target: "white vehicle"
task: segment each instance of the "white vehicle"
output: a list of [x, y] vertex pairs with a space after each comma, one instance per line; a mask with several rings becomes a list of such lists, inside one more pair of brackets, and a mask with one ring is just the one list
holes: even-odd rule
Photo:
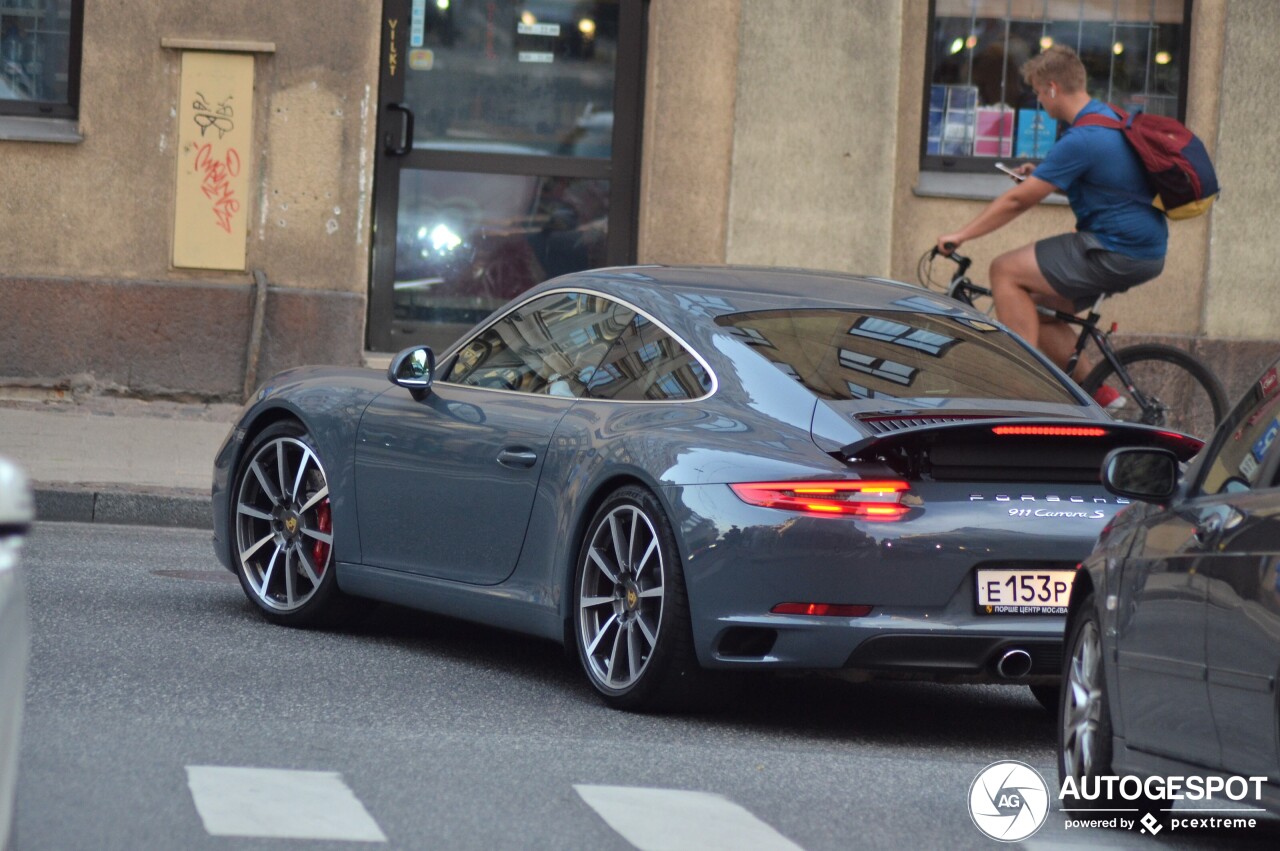
[[31, 488], [25, 474], [15, 465], [0, 457], [0, 848], [7, 848], [11, 830], [19, 752], [21, 721], [25, 692], [25, 677], [28, 655], [29, 631], [24, 579], [20, 570], [20, 549], [25, 535], [35, 514]]

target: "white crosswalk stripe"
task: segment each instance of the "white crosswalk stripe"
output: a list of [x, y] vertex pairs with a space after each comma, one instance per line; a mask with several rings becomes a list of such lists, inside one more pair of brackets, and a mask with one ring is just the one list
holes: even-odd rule
[[717, 794], [669, 789], [582, 785], [574, 785], [575, 789], [585, 802], [615, 831], [640, 851], [775, 851], [801, 851], [800, 847], [742, 807]]
[[336, 772], [305, 771], [219, 766], [187, 766], [188, 785], [197, 810], [209, 835], [225, 836], [386, 842], [387, 838], [365, 808]]

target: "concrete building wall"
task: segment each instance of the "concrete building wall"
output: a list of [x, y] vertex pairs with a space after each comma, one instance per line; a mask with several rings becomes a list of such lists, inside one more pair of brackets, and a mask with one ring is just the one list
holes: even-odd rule
[[876, 0], [745, 0], [743, 6], [730, 198], [728, 260], [735, 263], [840, 269], [883, 275], [888, 266], [893, 202], [894, 160], [901, 17], [899, 4]]
[[642, 263], [724, 263], [726, 252], [741, 0], [653, 0], [650, 6], [638, 232], [638, 261]]
[[[0, 383], [62, 385], [73, 379], [132, 392], [229, 398], [241, 393], [254, 311], [253, 269], [270, 282], [258, 375], [301, 362], [358, 363], [364, 338], [382, 6], [381, 0], [313, 0], [302, 15], [294, 3], [119, 0], [112, 4], [86, 2], [79, 144], [0, 142]], [[827, 268], [915, 280], [917, 262], [937, 236], [976, 216], [985, 201], [942, 197], [920, 190], [919, 146], [928, 31], [928, 0], [650, 0], [638, 224], [638, 262], [775, 264]], [[1265, 232], [1279, 180], [1267, 157], [1280, 120], [1272, 114], [1280, 62], [1267, 41], [1280, 27], [1280, 5], [1246, 0], [1197, 0], [1194, 6], [1187, 120], [1214, 153], [1225, 192], [1211, 217], [1171, 225], [1170, 255], [1162, 278], [1108, 303], [1107, 313], [1127, 334], [1167, 338], [1205, 354], [1236, 390], [1275, 349], [1276, 304], [1267, 291], [1280, 251]], [[163, 39], [269, 41], [275, 50], [255, 54], [255, 135], [245, 273], [175, 269], [170, 265], [181, 52], [160, 46]], [[968, 247], [979, 279], [997, 254], [1075, 225], [1066, 206], [1043, 205]]]
[[1228, 2], [1225, 11], [1225, 46], [1222, 65], [1216, 166], [1223, 191], [1212, 215], [1205, 312], [1205, 333], [1216, 337], [1276, 339], [1280, 323], [1280, 299], [1277, 295], [1277, 275], [1280, 268], [1280, 243], [1273, 228], [1280, 191], [1280, 172], [1271, 161], [1275, 138], [1280, 138], [1280, 115], [1275, 108], [1280, 91], [1280, 53], [1275, 50], [1275, 35], [1280, 32], [1280, 2]]
[[[355, 363], [360, 358], [369, 250], [369, 219], [381, 6], [377, 0], [313, 0], [304, 16], [294, 5], [232, 0], [218, 4], [124, 0], [111, 4], [86, 2], [79, 129], [84, 140], [74, 144], [0, 141], [0, 213], [6, 237], [0, 244], [0, 329], [0, 380], [17, 376], [30, 383], [57, 384], [74, 375], [143, 392], [225, 396], [240, 392], [252, 314], [251, 271], [260, 269], [275, 289], [268, 305], [261, 373], [298, 356]], [[248, 198], [241, 200], [248, 222], [246, 271], [231, 274], [171, 267], [181, 51], [162, 47], [162, 39], [273, 42], [275, 51], [255, 53], [254, 149]], [[296, 309], [300, 290], [310, 294], [306, 308]], [[55, 333], [65, 344], [46, 344]]]

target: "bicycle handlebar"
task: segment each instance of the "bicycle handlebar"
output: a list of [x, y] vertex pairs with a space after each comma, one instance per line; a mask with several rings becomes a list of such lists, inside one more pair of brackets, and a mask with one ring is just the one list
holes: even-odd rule
[[949, 250], [944, 252], [935, 247], [931, 249], [931, 259], [941, 256], [956, 263], [958, 267], [957, 271], [953, 279], [963, 277], [972, 263], [971, 259], [958, 253], [955, 249], [957, 247], [955, 243], [946, 243], [944, 247]]

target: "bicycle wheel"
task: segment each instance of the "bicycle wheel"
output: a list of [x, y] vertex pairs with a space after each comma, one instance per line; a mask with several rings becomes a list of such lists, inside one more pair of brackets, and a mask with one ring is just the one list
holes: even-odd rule
[[1103, 359], [1082, 382], [1082, 388], [1092, 396], [1104, 383], [1120, 394], [1123, 404], [1108, 411], [1117, 420], [1160, 426], [1207, 439], [1228, 411], [1228, 401], [1224, 388], [1216, 376], [1196, 358], [1181, 349], [1161, 344], [1140, 344], [1118, 350], [1116, 354], [1138, 390], [1148, 398], [1151, 406], [1145, 411], [1119, 378], [1109, 361]]

